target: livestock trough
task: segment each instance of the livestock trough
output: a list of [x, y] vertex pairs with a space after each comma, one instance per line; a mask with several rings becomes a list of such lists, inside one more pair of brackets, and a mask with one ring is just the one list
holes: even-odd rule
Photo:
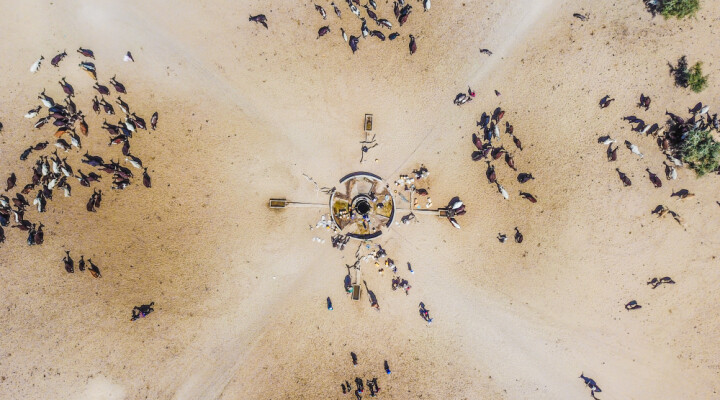
[[284, 208], [286, 207], [288, 203], [286, 199], [270, 199], [269, 203], [269, 207], [272, 208]]
[[361, 293], [361, 286], [358, 284], [353, 284], [352, 286], [353, 290], [351, 295], [351, 299], [355, 301], [359, 301]]
[[365, 132], [369, 132], [372, 131], [373, 127], [373, 115], [371, 114], [365, 114], [364, 124], [364, 128]]

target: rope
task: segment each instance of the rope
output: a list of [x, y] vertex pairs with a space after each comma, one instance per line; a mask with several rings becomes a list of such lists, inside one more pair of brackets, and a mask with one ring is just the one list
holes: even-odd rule
[[426, 134], [418, 143], [416, 147], [406, 158], [398, 167], [398, 168], [388, 175], [389, 176], [391, 177], [395, 175], [401, 168], [405, 166], [405, 165], [412, 156], [417, 152], [420, 147], [435, 130], [436, 125], [437, 127], [437, 121], [433, 126]]

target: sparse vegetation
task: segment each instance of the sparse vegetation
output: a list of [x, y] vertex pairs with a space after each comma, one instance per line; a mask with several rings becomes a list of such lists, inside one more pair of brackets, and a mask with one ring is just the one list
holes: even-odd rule
[[677, 67], [670, 65], [670, 69], [671, 73], [674, 77], [676, 86], [687, 88], [689, 88], [695, 92], [698, 93], [705, 89], [707, 86], [708, 75], [703, 75], [702, 70], [702, 62], [697, 62], [692, 68], [688, 68], [686, 56], [682, 56], [678, 61]]
[[688, 75], [687, 79], [690, 89], [697, 93], [701, 92], [703, 90], [707, 87], [707, 80], [708, 76], [702, 74], [702, 62], [697, 62], [691, 69]]
[[694, 15], [699, 10], [700, 4], [700, 0], [658, 0], [660, 12], [665, 18], [675, 17], [679, 19]]
[[694, 15], [700, 9], [700, 0], [643, 0], [644, 3], [648, 11], [654, 16], [661, 14], [666, 18], [675, 17], [679, 19]]
[[682, 160], [690, 165], [696, 172], [698, 176], [717, 170], [720, 163], [720, 142], [716, 141], [708, 130], [693, 129], [687, 132], [687, 135], [680, 145], [679, 149]]

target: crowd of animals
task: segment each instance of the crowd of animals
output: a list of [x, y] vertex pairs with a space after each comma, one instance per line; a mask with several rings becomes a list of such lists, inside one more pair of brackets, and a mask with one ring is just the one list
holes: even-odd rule
[[[711, 115], [709, 106], [699, 103], [694, 107], [687, 110], [690, 115], [687, 119], [666, 111], [664, 115], [669, 118], [662, 124], [655, 123], [651, 124], [634, 115], [622, 118], [633, 126], [631, 130], [635, 132], [640, 136], [640, 141], [650, 137], [666, 159], [663, 163], [665, 179], [669, 182], [679, 179], [677, 169], [685, 167], [680, 152], [680, 145], [685, 139], [689, 131], [696, 129], [720, 131], [717, 113]], [[618, 162], [618, 149], [617, 140], [607, 136], [603, 136], [598, 139], [599, 143], [607, 145], [606, 155], [609, 162]], [[656, 206], [651, 213], [660, 219], [670, 214], [678, 224], [685, 227], [685, 220], [676, 212], [661, 204]], [[672, 277], [652, 278], [646, 283], [654, 289], [663, 284], [676, 284]], [[648, 179], [655, 189], [663, 188], [663, 180], [649, 168], [646, 168]], [[635, 159], [642, 159], [644, 155], [636, 144], [625, 139], [624, 144]], [[682, 200], [696, 196], [687, 189], [673, 190], [669, 197], [675, 197]], [[649, 111], [651, 104], [651, 98], [641, 93], [637, 107]], [[630, 187], [633, 183], [626, 173], [616, 168], [618, 175], [623, 187]], [[625, 310], [635, 310], [643, 308], [636, 299], [625, 304]], [[614, 99], [609, 96], [604, 96], [599, 103], [601, 108], [607, 108]]]
[[[509, 200], [510, 194], [497, 178], [496, 163], [502, 158], [508, 168], [513, 170], [519, 183], [524, 185], [536, 178], [529, 172], [519, 172], [515, 163], [515, 153], [523, 151], [523, 146], [510, 123], [502, 120], [506, 112], [499, 107], [491, 114], [483, 113], [477, 124], [481, 131], [472, 135], [472, 141], [476, 148], [471, 155], [472, 161], [483, 161], [487, 162], [486, 177], [489, 183], [495, 186], [505, 200]], [[677, 168], [684, 167], [677, 147], [690, 129], [718, 129], [717, 115], [708, 114], [709, 107], [700, 104], [689, 110], [692, 115], [688, 120], [670, 113], [665, 113], [670, 117], [667, 130], [661, 134], [661, 125], [657, 123], [647, 123], [634, 115], [623, 118], [633, 125], [633, 130], [643, 137], [650, 136], [655, 138], [660, 149], [667, 156], [667, 161], [663, 163], [666, 180], [674, 180], [678, 178]], [[367, 21], [360, 13], [358, 0], [347, 0], [347, 4], [361, 21], [360, 28], [361, 35], [347, 35], [345, 28], [340, 28], [340, 33], [345, 41], [349, 43], [353, 53], [357, 52], [360, 37], [374, 36], [383, 41], [385, 37], [382, 32], [368, 30]], [[419, 208], [417, 196], [430, 196], [427, 189], [416, 187], [416, 180], [420, 181], [425, 176], [401, 175], [396, 185], [405, 187], [398, 194], [399, 198], [410, 204], [412, 208]], [[461, 228], [454, 217], [465, 212], [463, 203], [455, 197], [447, 206], [447, 217], [456, 228]], [[607, 146], [607, 157], [610, 162], [618, 161], [618, 142], [608, 136], [600, 137], [599, 142]], [[382, 27], [392, 29], [392, 25], [386, 20], [377, 18], [375, 2], [371, 0], [365, 7], [368, 17]], [[402, 27], [412, 7], [401, 2], [394, 2], [395, 17]], [[454, 99], [454, 105], [462, 106], [475, 99], [475, 93], [469, 87], [467, 93], [461, 92]], [[683, 226], [684, 222], [678, 213], [660, 204], [653, 213], [660, 217], [669, 214]], [[644, 156], [639, 145], [624, 139], [624, 145], [633, 156], [642, 160]], [[676, 284], [672, 278], [666, 276], [661, 278], [652, 278], [646, 283], [654, 289], [661, 285]], [[648, 179], [655, 188], [661, 188], [664, 182], [652, 168], [646, 168]], [[593, 396], [601, 391], [594, 380], [581, 374], [581, 378], [590, 389]], [[651, 98], [642, 94], [637, 106], [646, 111], [650, 110]], [[617, 168], [618, 177], [624, 186], [631, 186], [632, 182], [628, 174]], [[687, 198], [695, 196], [685, 188], [672, 192], [671, 197]], [[376, 261], [376, 266], [381, 274], [388, 267], [395, 273], [396, 268], [392, 259], [387, 259], [384, 268]], [[333, 246], [343, 249], [348, 239], [338, 234], [333, 240]], [[537, 203], [538, 199], [531, 193], [520, 190], [518, 195], [531, 203]], [[261, 24], [267, 28], [267, 18], [263, 14], [251, 16], [250, 20]], [[626, 310], [636, 310], [643, 307], [635, 300], [625, 303]], [[326, 25], [319, 28], [317, 39], [331, 33], [331, 27]], [[392, 282], [393, 291], [407, 282], [395, 275]], [[615, 99], [605, 96], [600, 102], [600, 108], [608, 108]], [[515, 243], [523, 243], [524, 237], [519, 228], [515, 227]], [[411, 212], [400, 219], [405, 224], [415, 220], [415, 215]], [[315, 8], [323, 19], [328, 19], [324, 7], [316, 4]], [[409, 34], [411, 55], [417, 50], [414, 36]], [[572, 16], [582, 21], [589, 21], [589, 14], [576, 13]], [[512, 140], [515, 150], [510, 150], [503, 141], [503, 136]], [[373, 256], [376, 260], [386, 256], [381, 246]], [[372, 307], [379, 309], [375, 296], [368, 290]], [[339, 19], [343, 13], [334, 3], [330, 3]], [[498, 240], [502, 243], [507, 242], [507, 234], [499, 233]], [[491, 56], [493, 52], [488, 49], [480, 49], [480, 53]], [[342, 385], [343, 393], [349, 392], [350, 384]], [[399, 33], [391, 33], [389, 39], [393, 40], [398, 37]], [[355, 396], [362, 392], [362, 379]], [[406, 191], [410, 191], [409, 200], [403, 195]], [[429, 10], [429, 1], [425, 1], [425, 10]], [[426, 208], [430, 208], [431, 202], [428, 197]], [[349, 279], [346, 279], [346, 291], [349, 287]], [[501, 94], [496, 90], [496, 97]]]
[[[423, 206], [420, 205], [418, 196], [425, 197], [425, 208], [430, 208], [432, 205], [432, 200], [429, 195], [429, 183], [428, 179], [430, 174], [426, 166], [423, 163], [419, 168], [413, 169], [411, 173], [407, 174], [401, 174], [395, 182], [396, 188], [394, 192], [399, 196], [400, 200], [410, 204], [413, 209], [419, 209]], [[410, 213], [401, 219], [405, 225], [414, 219], [414, 214]], [[417, 187], [422, 184], [424, 188]]]
[[[504, 158], [505, 164], [516, 173], [518, 171], [516, 166], [514, 157], [515, 151], [511, 152], [507, 150], [502, 142], [502, 136], [500, 128], [500, 124], [506, 112], [498, 106], [491, 115], [485, 112], [481, 115], [481, 119], [476, 124], [482, 131], [478, 133], [473, 133], [472, 137], [472, 141], [476, 148], [471, 155], [471, 159], [474, 161], [486, 160], [488, 166], [486, 170], [486, 177], [489, 183], [496, 185], [498, 191], [504, 199], [509, 200], [509, 194], [505, 188], [498, 180], [495, 168], [492, 162]], [[515, 133], [513, 125], [505, 120], [504, 127], [505, 137], [510, 137], [517, 151], [522, 151], [523, 147], [522, 143]], [[517, 175], [518, 182], [522, 184], [534, 179], [531, 173], [522, 172]], [[520, 191], [518, 195], [532, 203], [537, 203], [536, 197], [528, 192]]]
[[455, 217], [457, 216], [464, 215], [466, 212], [465, 205], [458, 196], [453, 197], [446, 207], [446, 217], [449, 221], [455, 228], [460, 229], [460, 226]]
[[[634, 115], [624, 117], [623, 120], [627, 121], [632, 126], [631, 130], [637, 133], [640, 138], [651, 137], [666, 158], [662, 165], [667, 182], [679, 179], [677, 169], [686, 166], [681, 160], [680, 145], [684, 140], [690, 130], [694, 129], [719, 131], [720, 127], [717, 114], [709, 114], [710, 106], [699, 103], [694, 107], [688, 110], [690, 117], [686, 119], [669, 112], [664, 112], [668, 119], [662, 126], [657, 123], [647, 123], [642, 119]], [[606, 153], [609, 162], [616, 162], [618, 158], [618, 149], [617, 140], [607, 136], [601, 136], [597, 142], [607, 146]], [[685, 226], [684, 220], [677, 212], [670, 210], [666, 205], [659, 205], [651, 212], [659, 217], [663, 217], [669, 213], [680, 225]], [[648, 179], [655, 188], [663, 188], [663, 182], [659, 175], [649, 168], [646, 168]], [[625, 139], [624, 146], [638, 159], [643, 159], [644, 155], [639, 146]], [[680, 189], [671, 191], [670, 197], [676, 197], [680, 199], [695, 197], [688, 189]], [[651, 102], [651, 97], [641, 94], [637, 106], [646, 111], [650, 110]], [[624, 187], [632, 186], [632, 181], [626, 172], [616, 168], [620, 181]], [[600, 101], [600, 108], [607, 108], [614, 99], [606, 95]]]
[[[67, 273], [75, 273], [75, 265], [74, 261], [70, 255], [70, 251], [66, 251], [66, 256], [62, 260], [64, 264], [65, 269]], [[97, 265], [92, 262], [92, 259], [88, 259], [87, 262], [89, 265], [87, 268], [93, 277], [100, 278], [101, 274], [99, 269]], [[86, 262], [83, 255], [78, 262], [78, 268], [82, 273], [86, 268]]]
[[[523, 234], [520, 231], [518, 227], [514, 227], [515, 232], [514, 237], [515, 242], [519, 244], [523, 242], [524, 238]], [[498, 241], [501, 243], [505, 243], [507, 240], [507, 235], [502, 233], [499, 233], [497, 237]]]
[[475, 96], [476, 95], [474, 91], [469, 87], [468, 88], [467, 94], [462, 92], [457, 94], [454, 100], [454, 104], [458, 106], [461, 106], [471, 101]]
[[[111, 154], [91, 155], [87, 149], [79, 162], [97, 170], [84, 173], [79, 165], [71, 166], [66, 155], [74, 149], [78, 154], [82, 148], [81, 135], [88, 137], [91, 131], [84, 112], [76, 102], [76, 88], [63, 77], [58, 82], [65, 98], [56, 102], [44, 88], [38, 97], [41, 104], [30, 109], [23, 117], [31, 119], [43, 114], [34, 124], [34, 129], [41, 131], [47, 125], [54, 128], [46, 134], [52, 133], [55, 140], [53, 144], [56, 148], [52, 153], [48, 148], [51, 142], [42, 140], [26, 149], [18, 156], [23, 163], [35, 155], [35, 161], [28, 168], [27, 183], [18, 187], [18, 175], [12, 171], [6, 181], [5, 192], [9, 195], [15, 190], [14, 196], [0, 195], [0, 243], [6, 239], [2, 226], [7, 226], [14, 220], [12, 227], [28, 233], [27, 240], [28, 245], [39, 245], [44, 243], [43, 223], [26, 219], [30, 203], [25, 196], [35, 192], [33, 203], [38, 213], [37, 218], [47, 211], [48, 201], [53, 199], [55, 189], [62, 189], [65, 198], [73, 194], [71, 182], [77, 180], [79, 185], [93, 190], [86, 204], [87, 211], [94, 212], [101, 206], [103, 191], [95, 186], [99, 185], [105, 172], [112, 180], [112, 189], [121, 190], [131, 185], [134, 175], [131, 169], [123, 165], [120, 160], [123, 155], [129, 165], [144, 172], [142, 182], [146, 188], [151, 188], [151, 178], [141, 160], [130, 152], [131, 138], [141, 130], [148, 130], [145, 120], [136, 114], [119, 94], [127, 94], [125, 86], [114, 77], [107, 80], [110, 88], [99, 81], [94, 61], [95, 55], [92, 50], [80, 48], [76, 51], [80, 56], [79, 68], [85, 71], [92, 79], [92, 87], [98, 94], [87, 103], [98, 116], [103, 112], [107, 118], [115, 115], [114, 106], [105, 99], [112, 97], [111, 86], [117, 95], [115, 102], [124, 113], [116, 125], [105, 121], [102, 126], [110, 135], [108, 150], [117, 145], [122, 148], [116, 162]], [[50, 65], [59, 70], [68, 54], [64, 51], [51, 58]], [[30, 72], [34, 74], [40, 71], [45, 58], [41, 56], [31, 65]], [[68, 253], [64, 260], [66, 272], [74, 272], [73, 261]], [[150, 128], [155, 131], [158, 121], [158, 112], [150, 117]], [[91, 261], [89, 271], [96, 277], [101, 277], [98, 269]], [[135, 61], [129, 52], [124, 57], [125, 61]], [[81, 257], [79, 268], [84, 271], [85, 262]]]
[[[421, 164], [419, 168], [415, 169], [409, 174], [401, 174], [395, 184], [399, 189], [394, 190], [400, 199], [407, 203], [410, 203], [412, 207], [410, 213], [400, 218], [403, 224], [408, 224], [413, 221], [416, 221], [416, 217], [412, 210], [415, 209], [421, 209], [422, 205], [419, 203], [418, 196], [426, 198], [424, 206], [427, 209], [431, 208], [433, 204], [432, 200], [429, 195], [429, 183], [427, 180], [429, 176], [429, 171], [426, 166]], [[448, 203], [445, 208], [445, 216], [448, 220], [455, 228], [460, 229], [460, 225], [457, 221], [456, 217], [466, 214], [466, 207], [459, 197], [455, 195]], [[422, 183], [426, 186], [423, 188], [417, 187]]]
[[[523, 144], [516, 134], [514, 127], [508, 120], [504, 121], [504, 134], [501, 133], [501, 122], [505, 115], [505, 110], [498, 107], [490, 114], [484, 111], [476, 125], [481, 132], [473, 133], [471, 139], [476, 149], [471, 154], [471, 159], [476, 162], [484, 160], [487, 164], [485, 175], [489, 184], [496, 186], [497, 190], [505, 200], [509, 200], [510, 195], [505, 187], [500, 182], [497, 175], [496, 166], [492, 163], [504, 158], [506, 166], [514, 172], [518, 172], [515, 162], [514, 155], [516, 151], [523, 152]], [[516, 178], [520, 184], [525, 184], [534, 179], [532, 173], [524, 172], [519, 172]], [[519, 190], [519, 196], [531, 203], [537, 203], [536, 196], [528, 192]], [[519, 228], [515, 227], [515, 243], [522, 243], [524, 238]], [[455, 104], [459, 105], [457, 98], [471, 100], [475, 93], [469, 90], [470, 97], [461, 92], [456, 98]], [[511, 139], [515, 150], [511, 151], [505, 148], [503, 137]], [[499, 233], [497, 237], [500, 243], [505, 243], [507, 239], [507, 234]]]
[[[360, 21], [360, 33], [356, 35], [352, 34], [348, 35], [343, 27], [338, 28], [345, 43], [346, 41], [354, 54], [359, 48], [360, 38], [364, 39], [370, 36], [378, 38], [381, 41], [386, 41], [386, 36], [381, 30], [383, 27], [389, 31], [393, 31], [393, 23], [387, 19], [379, 17], [377, 13], [378, 6], [375, 0], [369, 0], [367, 5], [362, 6], [358, 0], [345, 0], [349, 9]], [[410, 4], [406, 4], [404, 0], [393, 1], [393, 12], [398, 25], [401, 27], [407, 22], [413, 8]], [[263, 14], [259, 14], [254, 16], [250, 16], [249, 20], [268, 28], [267, 17]], [[408, 34], [408, 47], [411, 55], [417, 51], [417, 43], [413, 34]], [[318, 29], [318, 39], [325, 36], [331, 32], [330, 25], [324, 25]], [[380, 29], [372, 30], [367, 25], [368, 20], [362, 16], [361, 8], [365, 8], [365, 12], [368, 18], [373, 21]], [[327, 20], [327, 12], [323, 6], [316, 4], [313, 5], [323, 20]], [[342, 19], [342, 10], [332, 1], [330, 5], [338, 19]], [[399, 37], [401, 34], [395, 31], [390, 33], [387, 38], [392, 41]], [[422, 0], [423, 8], [425, 12], [430, 10], [430, 0]]]

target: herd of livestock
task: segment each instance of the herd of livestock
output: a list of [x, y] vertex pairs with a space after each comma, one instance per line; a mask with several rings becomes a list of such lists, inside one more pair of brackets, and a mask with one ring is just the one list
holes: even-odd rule
[[[476, 149], [471, 154], [471, 159], [476, 162], [484, 160], [487, 164], [485, 175], [489, 184], [496, 186], [497, 190], [505, 200], [510, 200], [510, 195], [505, 187], [499, 182], [494, 162], [504, 159], [506, 165], [514, 172], [518, 172], [515, 162], [515, 153], [523, 150], [523, 144], [516, 134], [514, 126], [505, 120], [503, 133], [500, 127], [506, 111], [498, 107], [490, 114], [484, 111], [476, 125], [481, 131], [472, 134], [472, 141]], [[456, 96], [454, 103], [459, 106], [474, 98], [474, 92], [469, 90], [468, 95], [461, 93]], [[531, 172], [519, 172], [516, 179], [520, 184], [525, 184], [535, 179]], [[519, 190], [519, 196], [531, 203], [538, 203], [536, 196], [528, 192]], [[522, 243], [525, 237], [516, 226], [514, 238], [516, 243]], [[503, 137], [512, 139], [514, 150], [506, 149], [503, 143]], [[499, 233], [497, 238], [500, 243], [505, 243], [507, 239], [507, 234]]]
[[[667, 121], [661, 125], [657, 123], [648, 123], [634, 115], [622, 118], [632, 126], [631, 130], [637, 133], [640, 138], [651, 137], [667, 160], [663, 162], [665, 180], [672, 181], [678, 179], [678, 168], [682, 168], [686, 164], [682, 161], [681, 146], [690, 131], [695, 130], [705, 131], [720, 130], [717, 113], [713, 114], [709, 112], [710, 106], [699, 103], [687, 111], [691, 114], [687, 119], [666, 111]], [[614, 162], [618, 160], [618, 149], [617, 140], [607, 136], [603, 136], [598, 139], [599, 143], [608, 146], [606, 152], [608, 162]], [[680, 225], [685, 226], [684, 220], [677, 212], [670, 210], [666, 205], [658, 205], [652, 213], [660, 217], [670, 214]], [[624, 140], [624, 146], [638, 159], [644, 158], [644, 154], [638, 145], [628, 140]], [[650, 168], [646, 168], [648, 179], [655, 188], [662, 188], [663, 182], [657, 173], [653, 172]], [[695, 196], [687, 189], [673, 190], [670, 196], [682, 199], [690, 198]], [[649, 111], [651, 103], [651, 97], [641, 94], [637, 107]], [[621, 183], [626, 187], [632, 185], [632, 181], [626, 172], [616, 168]], [[614, 99], [606, 95], [600, 101], [600, 108], [607, 108]]]
[[[19, 155], [19, 159], [28, 166], [26, 174], [9, 172], [4, 190], [6, 194], [0, 195], [0, 243], [6, 240], [3, 228], [11, 224], [13, 228], [27, 233], [27, 245], [41, 245], [44, 241], [43, 223], [37, 221], [48, 209], [48, 201], [53, 200], [58, 188], [65, 197], [70, 197], [74, 191], [71, 183], [76, 180], [79, 185], [92, 191], [86, 203], [87, 212], [95, 212], [102, 204], [103, 193], [99, 187], [103, 178], [110, 177], [113, 190], [122, 190], [132, 184], [136, 174], [127, 165], [142, 171], [142, 183], [146, 188], [151, 188], [151, 178], [141, 159], [131, 152], [131, 138], [140, 131], [148, 129], [148, 124], [120, 97], [127, 94], [125, 86], [115, 76], [100, 82], [94, 61], [95, 55], [92, 50], [80, 48], [76, 51], [80, 58], [78, 66], [92, 78], [92, 88], [97, 94], [86, 101], [96, 115], [104, 115], [105, 119], [101, 127], [109, 134], [108, 145], [103, 155], [86, 149], [80, 161], [83, 165], [71, 165], [67, 158], [70, 152], [79, 152], [83, 149], [82, 138], [90, 136], [91, 128], [86, 120], [87, 115], [76, 102], [76, 88], [63, 77], [58, 82], [63, 98], [58, 102], [43, 89], [37, 97], [40, 104], [29, 109], [24, 117], [28, 119], [38, 118], [30, 129], [53, 136], [53, 142], [42, 139], [30, 145]], [[64, 51], [51, 58], [50, 65], [56, 70], [64, 66], [68, 52]], [[41, 56], [31, 65], [30, 72], [35, 74], [40, 71], [45, 58]], [[113, 98], [121, 113], [116, 124], [107, 122], [107, 118], [116, 117], [115, 106], [108, 100]], [[67, 272], [74, 272], [73, 262], [68, 253], [63, 260]], [[158, 121], [158, 113], [154, 112], [150, 118], [149, 128], [155, 131]], [[97, 266], [89, 260], [89, 271], [96, 277], [101, 277]], [[36, 223], [28, 219], [29, 210], [37, 210]], [[124, 61], [135, 61], [129, 52], [124, 57]], [[120, 151], [114, 155], [109, 152], [115, 147], [121, 147]], [[79, 266], [82, 272], [86, 262], [81, 258]], [[18, 176], [26, 183], [20, 183]], [[122, 163], [123, 156], [127, 164]]]
[[[495, 167], [491, 162], [503, 159], [509, 168], [516, 172], [518, 171], [515, 162], [514, 155], [516, 151], [523, 151], [523, 146], [521, 140], [517, 137], [514, 130], [514, 126], [507, 121], [504, 124], [504, 136], [501, 132], [500, 125], [505, 113], [499, 106], [490, 114], [483, 112], [480, 119], [476, 124], [481, 131], [472, 135], [472, 141], [477, 149], [471, 153], [471, 159], [474, 161], [486, 160], [487, 166], [486, 173], [486, 177], [489, 183], [496, 185], [498, 191], [506, 201], [511, 197], [503, 185], [498, 181]], [[519, 172], [516, 178], [520, 184], [524, 184], [535, 179], [531, 173], [523, 172]], [[536, 203], [537, 199], [533, 194], [519, 190], [519, 196], [527, 200], [532, 203]], [[503, 136], [511, 138], [514, 146], [515, 150], [506, 149], [502, 141]]]
[[[362, 6], [358, 0], [345, 0], [350, 11], [359, 19], [360, 25], [360, 33], [348, 35], [343, 27], [338, 28], [345, 43], [346, 41], [354, 54], [359, 48], [360, 38], [364, 39], [368, 37], [375, 37], [384, 42], [386, 37], [382, 30], [383, 27], [389, 31], [393, 31], [393, 22], [385, 18], [381, 18], [377, 13], [378, 6], [375, 0], [369, 0], [367, 4]], [[414, 8], [410, 4], [406, 4], [404, 0], [393, 1], [393, 12], [397, 23], [401, 28], [407, 21]], [[249, 20], [268, 28], [267, 17], [263, 14], [259, 14], [254, 16], [250, 16]], [[408, 48], [411, 55], [417, 51], [417, 43], [414, 35], [409, 34]], [[318, 39], [330, 33], [331, 29], [329, 25], [324, 25], [318, 29]], [[327, 20], [327, 12], [321, 5], [315, 4], [314, 7], [323, 20]], [[333, 1], [329, 4], [333, 9], [338, 19], [342, 19], [342, 11]], [[399, 37], [399, 33], [396, 31], [388, 34], [387, 39], [392, 41]], [[430, 0], [423, 0], [423, 7], [424, 11], [429, 11], [430, 7]], [[370, 29], [368, 26], [368, 19], [373, 21], [379, 29]], [[365, 12], [367, 18], [362, 15], [361, 8], [365, 8]]]

